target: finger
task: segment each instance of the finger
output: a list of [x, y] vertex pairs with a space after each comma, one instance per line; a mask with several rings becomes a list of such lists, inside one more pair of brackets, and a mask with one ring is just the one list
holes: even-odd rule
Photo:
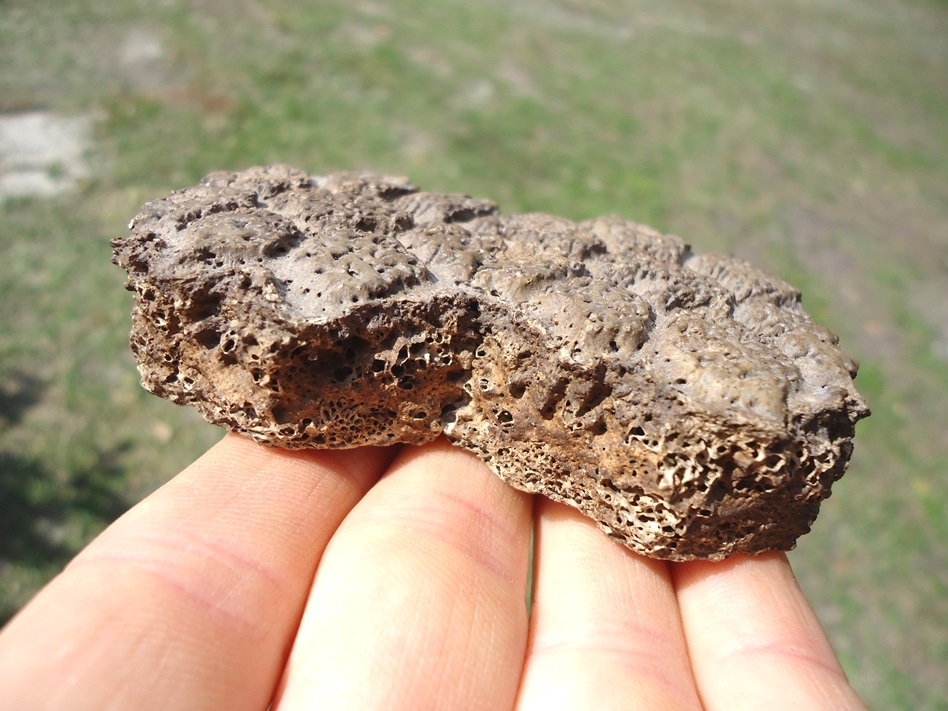
[[0, 705], [4, 708], [56, 709], [149, 708], [265, 708], [271, 698], [320, 555], [340, 521], [380, 474], [390, 454], [376, 450], [293, 453], [265, 448], [235, 436], [228, 436], [188, 469], [117, 521], [86, 549], [0, 635]]
[[545, 500], [537, 500], [533, 606], [524, 675], [517, 706], [520, 711], [547, 709], [700, 709], [691, 674], [674, 593], [666, 564], [639, 556], [608, 538], [589, 521], [568, 507]]
[[674, 577], [692, 664], [702, 699], [707, 709], [813, 709], [840, 710], [865, 708], [849, 684], [812, 610], [795, 580], [784, 553], [770, 553], [754, 557], [736, 556], [719, 563], [700, 561], [674, 566]]
[[405, 449], [390, 471], [350, 513], [329, 545], [321, 563], [275, 708], [287, 709], [510, 709], [519, 677], [526, 634], [525, 594], [531, 515], [530, 498], [506, 485], [471, 455], [440, 441], [426, 447]]

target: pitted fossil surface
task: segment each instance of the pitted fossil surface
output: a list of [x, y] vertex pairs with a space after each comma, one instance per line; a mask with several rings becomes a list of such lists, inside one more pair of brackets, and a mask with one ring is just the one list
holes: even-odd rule
[[790, 548], [809, 528], [850, 458], [855, 423], [869, 412], [853, 385], [857, 364], [837, 349], [835, 336], [809, 319], [794, 288], [733, 257], [694, 254], [684, 241], [614, 216], [578, 223], [544, 214], [502, 215], [493, 203], [462, 196], [420, 192], [405, 179], [355, 173], [314, 176], [283, 165], [208, 175], [200, 184], [147, 204], [131, 223], [131, 235], [114, 241], [115, 261], [128, 272], [127, 288], [135, 293], [131, 342], [146, 389], [178, 403], [194, 405], [208, 420], [273, 446], [333, 448], [428, 442], [442, 434], [475, 454], [512, 486], [575, 506], [613, 537], [640, 553], [668, 560], [720, 559], [734, 553]]

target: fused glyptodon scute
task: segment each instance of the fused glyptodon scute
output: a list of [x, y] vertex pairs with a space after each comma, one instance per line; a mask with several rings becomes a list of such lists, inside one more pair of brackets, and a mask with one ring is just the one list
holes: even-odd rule
[[131, 342], [146, 388], [177, 403], [194, 405], [207, 419], [277, 447], [330, 447], [427, 442], [442, 434], [475, 453], [512, 486], [575, 506], [631, 549], [663, 559], [722, 558], [731, 553], [790, 548], [809, 527], [850, 459], [855, 423], [869, 412], [853, 385], [857, 364], [836, 348], [837, 339], [805, 314], [796, 289], [732, 257], [694, 254], [680, 239], [616, 217], [578, 223], [544, 214], [502, 215], [493, 203], [462, 196], [421, 192], [404, 179], [357, 173], [312, 176], [287, 166], [209, 175], [201, 184], [147, 204], [131, 223], [131, 235], [113, 241], [116, 262], [128, 272], [127, 287], [136, 294]]

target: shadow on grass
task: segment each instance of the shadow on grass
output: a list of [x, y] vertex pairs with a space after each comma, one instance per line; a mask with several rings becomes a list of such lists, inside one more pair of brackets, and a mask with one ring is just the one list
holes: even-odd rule
[[[120, 456], [128, 447], [121, 445], [106, 451], [98, 452], [91, 465], [63, 473], [52, 471], [37, 458], [0, 449], [0, 575], [14, 569], [31, 569], [52, 575], [63, 567], [85, 544], [90, 538], [129, 508], [130, 504], [121, 491], [125, 475], [120, 465]], [[0, 388], [0, 428], [10, 428], [18, 424], [27, 410], [40, 401], [44, 387], [41, 381], [29, 375], [18, 373], [6, 383], [15, 382], [15, 387]], [[0, 597], [0, 627], [16, 612], [17, 602]]]

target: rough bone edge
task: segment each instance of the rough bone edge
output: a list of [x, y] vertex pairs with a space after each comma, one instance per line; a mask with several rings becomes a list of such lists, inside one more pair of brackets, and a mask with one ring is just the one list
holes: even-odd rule
[[839, 350], [835, 336], [809, 319], [794, 288], [744, 262], [724, 256], [696, 255], [679, 239], [613, 216], [579, 223], [543, 214], [502, 216], [494, 204], [464, 196], [421, 192], [405, 179], [362, 173], [311, 176], [287, 165], [208, 175], [200, 184], [147, 204], [130, 224], [131, 235], [113, 241], [114, 261], [128, 272], [126, 287], [135, 294], [131, 343], [146, 389], [177, 403], [194, 405], [206, 419], [273, 446], [335, 448], [429, 441], [442, 434], [476, 454], [511, 486], [575, 506], [614, 538], [641, 554], [669, 560], [720, 559], [733, 553], [792, 548], [807, 530], [850, 460], [855, 423], [870, 412], [852, 384], [858, 365]]

